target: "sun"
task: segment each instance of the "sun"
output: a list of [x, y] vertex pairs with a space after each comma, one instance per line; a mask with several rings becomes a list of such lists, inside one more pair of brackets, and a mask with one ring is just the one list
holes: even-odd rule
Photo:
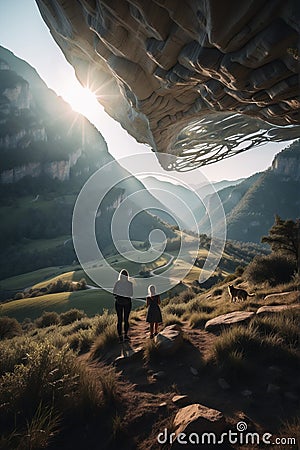
[[77, 86], [67, 92], [64, 96], [67, 101], [70, 105], [73, 110], [82, 114], [87, 117], [88, 117], [92, 114], [99, 109], [99, 104], [97, 100], [96, 95], [90, 89], [86, 87], [82, 87], [81, 85], [77, 85]]

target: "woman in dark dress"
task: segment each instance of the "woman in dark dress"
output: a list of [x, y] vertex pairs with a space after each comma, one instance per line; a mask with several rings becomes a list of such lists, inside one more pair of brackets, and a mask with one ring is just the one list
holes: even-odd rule
[[151, 339], [156, 335], [158, 334], [158, 326], [162, 321], [162, 316], [160, 308], [160, 296], [156, 294], [156, 290], [154, 285], [150, 285], [148, 288], [148, 294], [149, 294], [146, 299], [146, 302], [148, 309], [146, 320], [149, 323], [150, 327], [150, 337]]

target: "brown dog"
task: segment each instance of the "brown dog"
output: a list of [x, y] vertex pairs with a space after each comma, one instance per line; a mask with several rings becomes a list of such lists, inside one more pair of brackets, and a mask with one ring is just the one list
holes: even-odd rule
[[247, 300], [248, 295], [250, 297], [252, 297], [256, 295], [254, 294], [248, 294], [246, 290], [242, 289], [236, 288], [232, 285], [229, 285], [228, 287], [229, 293], [231, 297], [231, 302], [235, 302], [237, 298], [237, 300], [243, 301]]

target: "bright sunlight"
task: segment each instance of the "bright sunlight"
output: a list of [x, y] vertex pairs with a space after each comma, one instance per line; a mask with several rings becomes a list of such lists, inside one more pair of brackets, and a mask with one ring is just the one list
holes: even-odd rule
[[70, 104], [73, 110], [78, 112], [88, 117], [92, 114], [99, 111], [100, 107], [95, 94], [88, 88], [83, 87], [78, 84], [77, 86], [70, 86], [70, 88], [64, 95], [65, 100]]

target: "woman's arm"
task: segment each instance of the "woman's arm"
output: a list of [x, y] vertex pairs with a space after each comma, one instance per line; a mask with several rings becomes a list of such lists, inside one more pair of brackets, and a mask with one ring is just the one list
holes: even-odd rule
[[158, 297], [157, 300], [157, 304], [160, 305], [161, 304], [161, 300], [159, 295], [156, 297]]
[[150, 299], [148, 296], [146, 299], [146, 306], [148, 307], [150, 303]]

